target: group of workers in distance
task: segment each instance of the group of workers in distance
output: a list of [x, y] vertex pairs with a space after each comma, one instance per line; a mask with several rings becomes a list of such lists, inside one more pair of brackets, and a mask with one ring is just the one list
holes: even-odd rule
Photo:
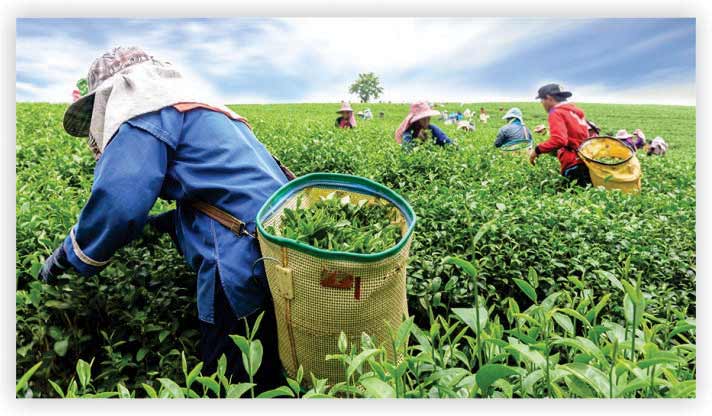
[[[540, 154], [554, 154], [560, 162], [560, 171], [563, 176], [581, 186], [585, 186], [591, 183], [588, 168], [580, 158], [577, 151], [583, 141], [600, 135], [600, 128], [594, 123], [586, 119], [584, 111], [568, 100], [572, 95], [571, 91], [566, 91], [558, 84], [552, 83], [540, 87], [535, 98], [540, 101], [544, 109], [548, 114], [548, 127], [544, 125], [537, 126], [534, 131], [539, 134], [549, 133], [549, 139], [534, 146], [531, 130], [525, 124], [522, 111], [516, 107], [509, 109], [502, 118], [507, 123], [499, 129], [494, 142], [494, 147], [503, 148], [518, 143], [529, 143], [529, 162], [534, 166]], [[431, 117], [439, 117], [449, 124], [457, 123], [458, 129], [474, 130], [474, 126], [467, 120], [473, 115], [468, 108], [462, 113], [447, 114], [434, 109], [426, 102], [417, 102], [412, 104], [409, 112], [395, 132], [395, 140], [407, 150], [420, 143], [429, 142], [443, 146], [453, 142], [438, 126], [430, 123]], [[631, 135], [625, 130], [619, 130], [615, 136], [634, 151], [647, 147], [647, 155], [664, 154], [667, 150], [667, 145], [663, 139], [657, 136], [649, 145], [641, 129], [636, 129]], [[352, 128], [356, 125], [352, 110], [348, 103], [343, 102], [338, 112], [340, 116], [336, 119], [336, 126], [342, 128]], [[486, 123], [489, 117], [484, 108], [480, 108], [479, 118], [481, 122]]]
[[[276, 320], [255, 230], [257, 212], [274, 193], [294, 176], [258, 139], [246, 119], [220, 103], [206, 97], [182, 76], [178, 68], [135, 47], [117, 47], [100, 56], [90, 65], [86, 77], [80, 80], [74, 102], [66, 110], [62, 124], [68, 134], [83, 139], [96, 162], [91, 193], [75, 222], [44, 263], [38, 276], [46, 283], [60, 285], [74, 274], [89, 276], [101, 273], [118, 251], [148, 229], [169, 235], [179, 253], [196, 273], [197, 316], [200, 322], [199, 357], [204, 362], [203, 373], [214, 373], [222, 356], [226, 358], [226, 376], [237, 382], [255, 382], [260, 390], [268, 390], [285, 384], [276, 340]], [[576, 147], [591, 134], [591, 124], [586, 122], [583, 111], [565, 101], [572, 94], [553, 84], [540, 88], [538, 96], [548, 113], [551, 138], [532, 149], [530, 159], [533, 164], [541, 153], [556, 153], [564, 175], [584, 182], [588, 173], [576, 154]], [[407, 147], [430, 140], [439, 145], [446, 145], [452, 142], [442, 130], [431, 123], [431, 118], [440, 114], [425, 102], [412, 104], [408, 114], [396, 131], [395, 140]], [[248, 376], [241, 352], [229, 335], [251, 336], [261, 341], [263, 348], [262, 364], [254, 377]], [[530, 135], [520, 112], [511, 109], [505, 116], [507, 125], [501, 136]], [[335, 124], [341, 128], [355, 128], [356, 122], [352, 108], [346, 103], [339, 110], [340, 115]], [[149, 215], [158, 198], [176, 203], [176, 208], [157, 215]], [[629, 137], [623, 130], [620, 136], [637, 147], [644, 136], [639, 131]], [[247, 333], [260, 320], [259, 330]]]

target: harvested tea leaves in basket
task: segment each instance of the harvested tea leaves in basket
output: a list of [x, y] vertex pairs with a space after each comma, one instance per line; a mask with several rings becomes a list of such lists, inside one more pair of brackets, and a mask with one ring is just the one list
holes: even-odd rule
[[608, 165], [613, 165], [621, 163], [625, 161], [625, 159], [612, 156], [604, 156], [606, 157], [601, 157], [595, 160], [597, 162]]
[[265, 227], [267, 232], [304, 243], [320, 249], [365, 254], [381, 252], [397, 244], [402, 237], [402, 232], [397, 209], [387, 201], [380, 199], [370, 202], [366, 198], [354, 200], [352, 196], [336, 190], [308, 207], [302, 207], [302, 201], [299, 197], [296, 209], [284, 209], [280, 227], [276, 230], [274, 226]]

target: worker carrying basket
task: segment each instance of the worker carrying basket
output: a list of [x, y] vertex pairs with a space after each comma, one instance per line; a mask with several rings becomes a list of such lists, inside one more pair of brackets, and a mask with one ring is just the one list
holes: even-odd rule
[[639, 192], [641, 188], [641, 169], [639, 161], [634, 151], [619, 140], [612, 137], [605, 137], [593, 137], [581, 143], [578, 149], [579, 156], [588, 167], [593, 185], [597, 187], [601, 186], [607, 189], [619, 189], [624, 192]]
[[[319, 378], [328, 378], [331, 383], [342, 382], [345, 374], [339, 360], [325, 360], [326, 355], [339, 354], [338, 341], [342, 330], [351, 344], [358, 346], [362, 332], [369, 334], [376, 342], [383, 345], [388, 355], [394, 358], [389, 336], [389, 326], [396, 329], [408, 314], [406, 295], [406, 268], [416, 217], [411, 207], [401, 196], [380, 184], [357, 176], [323, 173], [312, 173], [298, 178], [286, 184], [271, 196], [257, 214], [257, 233], [276, 314], [280, 360], [290, 376], [295, 377], [300, 364], [306, 374], [312, 373]], [[378, 252], [362, 253], [321, 248], [284, 234], [283, 230], [290, 221], [294, 221], [295, 209], [313, 207], [319, 203], [333, 198], [354, 203], [358, 208], [370, 204], [385, 208], [389, 218], [385, 222], [392, 233], [395, 227], [397, 234], [391, 245]]]

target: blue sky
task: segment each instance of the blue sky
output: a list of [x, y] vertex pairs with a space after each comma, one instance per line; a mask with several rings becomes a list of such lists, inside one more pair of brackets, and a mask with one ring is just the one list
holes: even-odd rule
[[695, 104], [695, 19], [459, 18], [455, 19], [373, 18], [234, 18], [226, 19], [18, 19], [16, 33], [16, 101], [70, 102], [73, 85], [87, 70], [93, 59], [114, 45], [139, 46], [159, 59], [172, 61], [195, 86], [230, 103], [319, 102], [356, 101], [347, 88], [360, 72], [374, 72], [380, 76], [385, 92], [382, 100], [400, 102], [424, 99], [432, 101], [455, 101], [532, 100], [540, 84], [555, 81], [572, 90], [576, 101], [601, 102]]

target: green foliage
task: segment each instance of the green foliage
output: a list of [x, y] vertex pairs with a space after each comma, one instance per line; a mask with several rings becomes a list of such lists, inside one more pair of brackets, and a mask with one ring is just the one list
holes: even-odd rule
[[349, 93], [356, 94], [360, 97], [362, 103], [367, 103], [372, 99], [377, 99], [383, 92], [383, 88], [381, 87], [379, 78], [372, 72], [370, 73], [359, 73], [357, 79], [349, 88]]
[[[333, 129], [333, 104], [299, 105], [235, 106], [236, 111], [248, 117], [258, 138], [295, 173], [334, 172], [361, 175], [394, 188], [410, 202], [420, 220], [411, 249], [407, 286], [411, 318], [392, 330], [392, 340], [363, 339], [357, 347], [344, 339], [336, 356], [351, 377], [341, 385], [302, 374], [266, 395], [308, 397], [694, 397], [696, 372], [695, 109], [690, 107], [581, 104], [588, 117], [608, 130], [643, 128], [648, 135], [664, 137], [671, 147], [665, 157], [639, 156], [644, 177], [640, 195], [572, 187], [558, 174], [558, 161], [546, 156], [531, 168], [523, 155], [496, 151], [492, 146], [498, 123], [478, 124], [477, 132], [463, 132], [445, 124], [442, 129], [459, 144], [445, 149], [424, 144], [405, 154], [393, 140], [393, 132], [408, 110], [408, 105], [371, 104], [373, 113], [385, 111], [385, 118], [361, 122], [355, 130]], [[232, 384], [224, 377], [224, 360], [215, 374], [205, 375], [195, 355], [198, 338], [195, 298], [195, 275], [184, 266], [168, 238], [147, 234], [115, 254], [112, 263], [98, 276], [87, 278], [67, 273], [54, 288], [35, 279], [43, 261], [67, 234], [90, 192], [94, 161], [83, 141], [64, 134], [61, 125], [64, 105], [17, 104], [16, 301], [17, 396], [24, 397], [72, 397], [101, 394], [116, 397], [217, 397], [257, 396], [253, 383]], [[520, 103], [528, 125], [544, 123], [546, 114], [537, 103]], [[242, 352], [256, 371], [260, 348], [246, 336]], [[494, 115], [502, 104], [474, 104], [470, 108], [484, 107]], [[399, 352], [397, 361], [387, 356], [385, 344]], [[171, 205], [159, 201], [154, 211], [166, 210]]]

